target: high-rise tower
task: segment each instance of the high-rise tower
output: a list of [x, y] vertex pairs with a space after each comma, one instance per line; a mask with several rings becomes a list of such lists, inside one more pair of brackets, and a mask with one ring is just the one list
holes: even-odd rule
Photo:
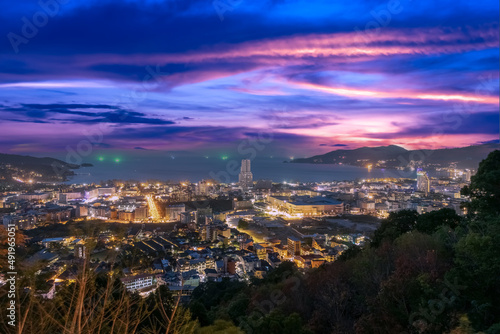
[[423, 170], [418, 170], [417, 173], [417, 190], [425, 193], [425, 196], [427, 196], [430, 190], [430, 180], [426, 172], [422, 171]]
[[239, 183], [242, 188], [248, 188], [253, 186], [253, 175], [251, 172], [251, 161], [248, 159], [243, 159], [241, 165], [241, 170], [239, 176]]

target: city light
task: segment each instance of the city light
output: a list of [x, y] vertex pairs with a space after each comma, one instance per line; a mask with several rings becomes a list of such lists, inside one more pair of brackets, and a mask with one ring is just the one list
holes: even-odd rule
[[160, 217], [159, 211], [157, 207], [157, 205], [152, 195], [147, 195], [146, 198], [148, 205], [149, 212], [151, 213], [151, 217], [152, 217], [155, 219], [159, 219]]
[[0, 123], [0, 244], [2, 332], [45, 334], [141, 333], [273, 333], [280, 334], [367, 333], [500, 333], [500, 212], [499, 69], [498, 1], [382, 1], [261, 1], [213, 0], [197, 4], [187, 1], [84, 1], [18, 1], [4, 5]]

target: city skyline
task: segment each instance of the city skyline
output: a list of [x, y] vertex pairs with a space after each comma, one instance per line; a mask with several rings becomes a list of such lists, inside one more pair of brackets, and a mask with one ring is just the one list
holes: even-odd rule
[[500, 329], [500, 71], [499, 1], [363, 0], [16, 0], [0, 11], [0, 250], [0, 333], [206, 334], [445, 333], [498, 333]]
[[499, 126], [498, 103], [498, 2], [486, 1], [479, 5], [464, 1], [439, 3], [402, 1], [374, 2], [353, 1], [334, 4], [322, 0], [312, 4], [300, 1], [277, 2], [232, 2], [223, 6], [218, 2], [153, 1], [53, 2], [51, 7], [21, 0], [3, 12], [0, 89], [1, 101], [0, 149], [3, 153], [60, 155], [92, 136], [93, 151], [142, 151], [146, 150], [193, 153], [197, 154], [236, 151], [242, 142], [255, 140], [264, 135], [271, 139], [264, 144], [266, 154], [309, 156], [341, 148], [350, 149], [365, 146], [399, 145], [411, 149], [465, 146], [498, 140]]

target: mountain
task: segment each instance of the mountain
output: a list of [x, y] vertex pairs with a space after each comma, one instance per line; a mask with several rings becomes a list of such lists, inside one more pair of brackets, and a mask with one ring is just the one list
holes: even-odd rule
[[447, 166], [452, 163], [456, 163], [458, 168], [477, 168], [480, 161], [487, 157], [490, 152], [496, 149], [499, 149], [499, 145], [495, 143], [486, 144], [457, 148], [429, 150], [407, 150], [402, 147], [394, 145], [375, 147], [364, 147], [351, 150], [340, 149], [332, 151], [322, 155], [318, 155], [307, 158], [295, 159], [289, 162], [296, 163], [333, 164], [340, 164], [367, 167], [369, 164], [373, 167], [388, 168], [392, 168], [404, 166], [408, 166], [411, 161], [421, 161], [421, 164]]
[[40, 158], [28, 156], [9, 154], [4, 154], [0, 153], [0, 179], [4, 182], [12, 181], [14, 178], [22, 180], [26, 180], [30, 179], [36, 181], [63, 181], [68, 179], [66, 177], [74, 175], [73, 169], [77, 169], [81, 166], [73, 164], [70, 164], [60, 160], [48, 157]]

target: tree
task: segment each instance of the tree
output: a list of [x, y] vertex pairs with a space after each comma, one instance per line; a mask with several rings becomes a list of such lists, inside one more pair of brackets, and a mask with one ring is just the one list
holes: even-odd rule
[[223, 320], [216, 320], [213, 325], [201, 328], [196, 331], [196, 334], [244, 334], [244, 332], [240, 329], [238, 327], [234, 326], [232, 322]]
[[238, 223], [238, 228], [241, 229], [245, 230], [249, 228], [249, 224], [246, 220], [240, 219]]
[[466, 288], [462, 293], [466, 301], [468, 310], [468, 317], [476, 330], [484, 330], [495, 322], [500, 322], [500, 217], [496, 217], [495, 219], [485, 220], [481, 223], [481, 228], [476, 228], [477, 225], [471, 225], [468, 233], [457, 242], [455, 249], [455, 267], [449, 272], [450, 280], [456, 280]]
[[342, 252], [342, 253], [338, 258], [338, 260], [343, 261], [353, 258], [355, 258], [361, 251], [361, 247], [358, 246], [354, 244], [352, 244], [349, 248]]
[[198, 301], [194, 301], [190, 306], [190, 310], [194, 318], [198, 319], [200, 323], [201, 326], [207, 326], [211, 323], [210, 322], [207, 312], [208, 313], [206, 308], [202, 303]]
[[416, 225], [419, 214], [414, 210], [403, 210], [396, 212], [391, 212], [388, 218], [382, 221], [381, 225], [375, 232], [374, 237], [371, 245], [377, 247], [381, 245], [384, 240], [390, 241], [394, 241], [397, 237], [414, 229]]
[[461, 194], [465, 196], [469, 196], [471, 199], [470, 203], [466, 204], [469, 216], [478, 214], [485, 215], [500, 215], [500, 150], [495, 150], [489, 154], [487, 158], [480, 163], [476, 175], [472, 176], [470, 186], [462, 188]]
[[455, 247], [455, 265], [448, 275], [451, 280], [456, 280], [465, 287], [461, 297], [464, 301], [468, 319], [475, 330], [487, 330], [496, 323], [500, 322], [500, 193], [500, 151], [496, 151], [490, 153], [487, 158], [480, 163], [477, 174], [472, 177], [470, 186], [463, 189], [462, 194], [470, 196], [471, 201], [466, 204], [468, 215], [461, 227], [461, 235]]
[[445, 208], [427, 213], [421, 215], [417, 218], [417, 222], [415, 228], [419, 231], [423, 233], [432, 234], [443, 225], [448, 227], [454, 229], [459, 225], [461, 221], [461, 217], [456, 214], [455, 210], [448, 208]]

